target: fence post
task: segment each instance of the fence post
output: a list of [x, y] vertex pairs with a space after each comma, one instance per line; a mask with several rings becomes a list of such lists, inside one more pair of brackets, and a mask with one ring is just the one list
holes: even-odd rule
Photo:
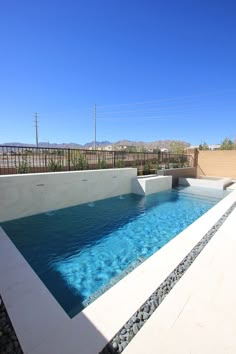
[[68, 149], [68, 169], [70, 172], [70, 149]]
[[113, 168], [115, 168], [116, 160], [116, 155], [115, 157], [116, 153], [117, 152], [113, 151]]

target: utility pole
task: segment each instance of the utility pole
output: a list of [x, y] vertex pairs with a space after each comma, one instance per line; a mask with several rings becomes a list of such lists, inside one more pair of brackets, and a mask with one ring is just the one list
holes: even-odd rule
[[36, 141], [36, 147], [38, 147], [38, 116], [36, 112], [35, 115], [35, 127]]
[[94, 150], [96, 150], [96, 103], [94, 106]]

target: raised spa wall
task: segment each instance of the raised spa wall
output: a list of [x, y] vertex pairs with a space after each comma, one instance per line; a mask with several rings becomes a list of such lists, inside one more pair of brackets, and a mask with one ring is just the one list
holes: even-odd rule
[[159, 192], [166, 190], [168, 190], [172, 188], [172, 176], [152, 176], [154, 177], [150, 177], [142, 178], [144, 177], [134, 179], [132, 182], [132, 192], [138, 194], [142, 195], [146, 195]]
[[200, 178], [188, 178], [180, 177], [179, 180], [179, 185], [188, 186], [198, 187], [202, 187], [206, 188], [223, 190], [224, 189], [232, 183], [232, 179], [231, 178], [221, 177], [214, 177], [208, 176], [210, 177], [204, 176]]
[[144, 195], [160, 191], [171, 188], [171, 177], [162, 177], [146, 178], [139, 182], [136, 168], [123, 168], [121, 169], [89, 170], [83, 171], [44, 173], [0, 176], [0, 222], [6, 221], [36, 214], [89, 202], [131, 193], [136, 193]]

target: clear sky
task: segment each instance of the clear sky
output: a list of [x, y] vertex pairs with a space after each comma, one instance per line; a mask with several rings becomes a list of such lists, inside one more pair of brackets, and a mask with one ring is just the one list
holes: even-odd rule
[[150, 141], [168, 139], [180, 139], [196, 145], [204, 141], [210, 144], [221, 142], [226, 136], [234, 140], [236, 136], [236, 0], [222, 0], [37, 0], [0, 0], [0, 143], [9, 142], [17, 142], [34, 143], [34, 111], [39, 113], [39, 141], [85, 143], [93, 140], [93, 104], [97, 103], [97, 141], [108, 140], [113, 142], [122, 139]]

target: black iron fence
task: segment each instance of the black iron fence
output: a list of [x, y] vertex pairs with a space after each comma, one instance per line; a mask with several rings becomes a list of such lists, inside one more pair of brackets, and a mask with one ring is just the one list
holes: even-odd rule
[[191, 155], [162, 152], [153, 153], [149, 152], [137, 152], [115, 151], [95, 150], [73, 149], [50, 148], [15, 146], [8, 146], [0, 145], [0, 174], [12, 174], [33, 173], [44, 172], [67, 171], [101, 169], [111, 168], [138, 167], [138, 175], [155, 173], [158, 169], [168, 168], [193, 167], [193, 159]]

